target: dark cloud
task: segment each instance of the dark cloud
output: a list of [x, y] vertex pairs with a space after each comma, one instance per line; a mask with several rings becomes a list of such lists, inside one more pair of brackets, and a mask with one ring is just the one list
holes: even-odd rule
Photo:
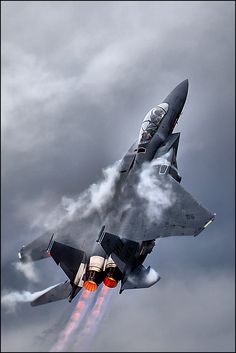
[[[142, 290], [137, 292], [135, 300], [133, 293], [129, 291], [115, 298], [108, 312], [95, 342], [91, 348], [91, 352], [100, 350], [109, 351], [158, 351], [163, 352], [212, 351], [212, 340], [214, 340], [214, 351], [233, 351], [234, 345], [230, 338], [234, 330], [234, 315], [230, 307], [225, 303], [233, 301], [233, 284], [231, 278], [220, 272], [216, 272], [213, 276], [208, 274], [196, 274], [190, 278], [184, 273], [180, 275], [173, 275], [173, 271], [160, 282], [146, 293]], [[121, 310], [124, 306], [125, 301], [125, 309]]]
[[[181, 132], [178, 156], [178, 164], [183, 186], [208, 209], [217, 214], [214, 223], [196, 238], [176, 238], [162, 239], [146, 262], [158, 270], [162, 278], [157, 285], [147, 290], [129, 292], [113, 297], [113, 303], [92, 346], [94, 350], [135, 351], [183, 351], [233, 351], [234, 331], [233, 327], [234, 219], [234, 84], [234, 2], [85, 2], [13, 2], [2, 2], [2, 277], [2, 289], [37, 291], [63, 280], [65, 275], [49, 260], [36, 264], [42, 283], [29, 283], [12, 264], [16, 261], [19, 248], [37, 236], [39, 229], [32, 226], [36, 218], [43, 220], [60, 201], [63, 196], [74, 197], [102, 176], [101, 169], [121, 158], [137, 136], [142, 119], [148, 110], [161, 101], [182, 79], [189, 78], [189, 94], [180, 120], [176, 130]], [[15, 314], [2, 313], [2, 351], [36, 351], [36, 337], [54, 325], [71, 306], [66, 301], [32, 309], [27, 303], [19, 305]], [[50, 347], [45, 343], [42, 349], [47, 351]]]

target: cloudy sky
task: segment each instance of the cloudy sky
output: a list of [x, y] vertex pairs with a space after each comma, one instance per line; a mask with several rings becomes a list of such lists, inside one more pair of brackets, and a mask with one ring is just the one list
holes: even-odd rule
[[[39, 263], [30, 282], [15, 266], [18, 250], [39, 235], [45, 218], [60, 202], [63, 196], [73, 198], [102, 177], [102, 169], [120, 159], [137, 137], [142, 120], [147, 111], [163, 100], [172, 89], [185, 78], [189, 78], [189, 91], [184, 110], [176, 130], [181, 132], [178, 156], [178, 164], [183, 186], [205, 207], [216, 214], [216, 220], [197, 237], [170, 237], [159, 242], [146, 262], [158, 271], [162, 278], [156, 285], [146, 290], [126, 291], [120, 296], [116, 290], [89, 350], [97, 351], [234, 351], [235, 309], [234, 265], [235, 261], [234, 244], [234, 127], [235, 61], [234, 34], [235, 22], [233, 1], [151, 2], [60, 2], [6, 1], [1, 3], [2, 13], [2, 109], [1, 113], [2, 165], [2, 293], [27, 290], [34, 292], [65, 279], [65, 275], [49, 260]], [[63, 301], [33, 309], [28, 303], [20, 303], [11, 312], [2, 307], [2, 351], [49, 351], [53, 340], [53, 333], [63, 322], [73, 306]]]

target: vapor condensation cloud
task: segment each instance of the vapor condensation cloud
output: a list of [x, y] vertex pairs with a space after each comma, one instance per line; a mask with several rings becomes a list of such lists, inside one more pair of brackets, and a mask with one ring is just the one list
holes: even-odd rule
[[[156, 166], [161, 164], [160, 157], [150, 163], [145, 163], [141, 171], [139, 181], [137, 187], [137, 194], [148, 203], [144, 203], [145, 211], [148, 218], [151, 222], [160, 220], [164, 211], [169, 207], [175, 203], [176, 197], [171, 184], [166, 181], [163, 185], [156, 176], [157, 170]], [[166, 163], [165, 159], [162, 160]]]
[[[214, 1], [174, 2], [170, 1], [146, 2], [32, 2], [14, 1], [1, 3], [2, 29], [1, 42], [2, 58], [2, 289], [19, 293], [34, 293], [54, 283], [65, 280], [65, 275], [50, 258], [35, 264], [41, 282], [33, 282], [11, 264], [16, 262], [18, 250], [41, 234], [42, 229], [58, 224], [62, 235], [75, 234], [76, 241], [82, 246], [84, 239], [95, 239], [99, 221], [100, 203], [106, 193], [106, 186], [112, 187], [112, 173], [105, 175], [105, 184], [99, 183], [103, 178], [102, 170], [121, 159], [137, 137], [141, 123], [147, 111], [161, 102], [179, 82], [189, 78], [189, 91], [185, 106], [174, 132], [181, 132], [177, 158], [178, 166], [184, 188], [205, 207], [216, 214], [216, 220], [197, 237], [171, 237], [160, 240], [145, 262], [159, 272], [162, 279], [154, 286], [145, 290], [124, 291], [120, 296], [116, 290], [109, 309], [97, 331], [91, 349], [95, 351], [199, 351], [234, 351], [234, 270], [235, 260], [234, 211], [235, 177], [234, 148], [235, 142], [234, 93], [235, 25], [234, 2]], [[26, 302], [17, 303], [16, 312], [10, 315], [4, 310], [2, 314], [2, 351], [39, 351], [38, 336], [56, 325], [69, 318], [74, 304], [62, 301], [33, 308]], [[91, 228], [86, 227], [85, 219], [69, 221], [69, 215], [78, 217], [82, 202], [82, 212], [90, 212]], [[49, 351], [56, 336], [54, 330], [49, 339], [40, 340], [40, 351]], [[144, 173], [143, 186], [147, 188], [155, 207], [155, 199]], [[91, 200], [91, 190], [97, 196]], [[80, 199], [83, 192], [87, 193], [85, 198]], [[27, 274], [32, 277], [32, 272], [27, 270]], [[165, 206], [170, 200], [164, 199]], [[68, 350], [76, 349], [71, 345]]]
[[32, 262], [27, 263], [15, 262], [14, 265], [16, 269], [17, 270], [22, 273], [23, 273], [26, 278], [30, 281], [35, 282], [39, 282], [40, 280], [40, 276], [36, 268], [34, 263]]
[[92, 184], [84, 191], [75, 198], [70, 198], [63, 195], [61, 202], [48, 216], [46, 220], [44, 225], [46, 230], [56, 230], [61, 228], [59, 227], [66, 227], [68, 223], [89, 217], [92, 213], [97, 212], [102, 216], [104, 212], [104, 206], [111, 201], [115, 191], [115, 184], [119, 175], [119, 162], [117, 162], [103, 170], [103, 177], [100, 182]]
[[14, 312], [18, 303], [22, 303], [26, 302], [28, 303], [34, 300], [44, 293], [50, 289], [54, 287], [55, 286], [52, 286], [44, 290], [38, 292], [32, 293], [28, 291], [24, 291], [20, 292], [16, 291], [3, 290], [3, 292], [1, 298], [1, 303], [2, 307], [7, 309], [8, 312]]

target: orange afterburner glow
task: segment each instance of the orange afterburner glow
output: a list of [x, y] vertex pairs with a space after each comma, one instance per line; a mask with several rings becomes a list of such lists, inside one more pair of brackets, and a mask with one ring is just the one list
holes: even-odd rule
[[87, 308], [88, 308], [89, 302], [88, 300], [91, 293], [87, 291], [83, 291], [80, 298], [77, 303], [75, 309], [70, 318], [70, 319], [65, 328], [61, 333], [58, 340], [53, 346], [50, 350], [50, 352], [60, 352], [65, 350], [66, 345], [68, 341], [76, 330], [82, 320]]
[[118, 283], [114, 278], [110, 277], [105, 277], [104, 282], [105, 286], [109, 287], [110, 288], [114, 288], [116, 287]]
[[89, 291], [95, 291], [97, 289], [98, 285], [96, 284], [97, 283], [91, 280], [88, 280], [84, 282], [83, 287]]

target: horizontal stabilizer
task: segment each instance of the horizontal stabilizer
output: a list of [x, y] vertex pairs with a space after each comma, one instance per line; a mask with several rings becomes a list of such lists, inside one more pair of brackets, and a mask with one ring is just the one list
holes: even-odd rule
[[53, 287], [50, 287], [47, 291], [42, 294], [37, 298], [31, 302], [32, 307], [33, 306], [36, 306], [52, 302], [60, 300], [65, 299], [70, 295], [72, 289], [71, 285], [69, 281], [64, 282], [66, 283], [60, 283], [57, 285]]
[[54, 260], [63, 270], [71, 281], [73, 281], [76, 275], [80, 265], [84, 260], [85, 262], [85, 252], [67, 245], [60, 243], [54, 240], [48, 250], [51, 256]]

